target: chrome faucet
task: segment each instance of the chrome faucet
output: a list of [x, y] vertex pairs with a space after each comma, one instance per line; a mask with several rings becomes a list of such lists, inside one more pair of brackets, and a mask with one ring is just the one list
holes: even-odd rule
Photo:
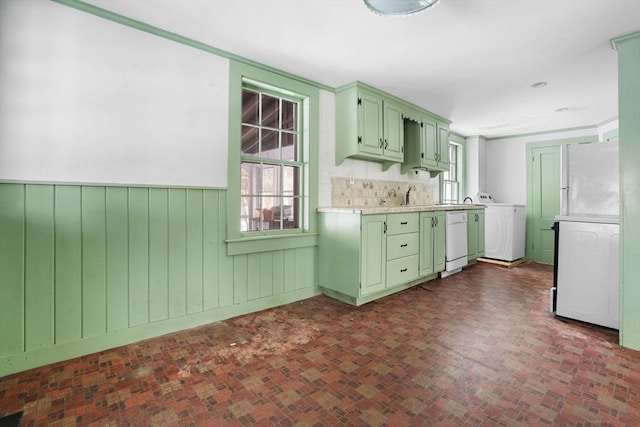
[[464, 198], [463, 203], [464, 204], [466, 203], [467, 199], [471, 202], [472, 205], [473, 203], [473, 201], [471, 197], [468, 196]]
[[408, 191], [406, 193], [405, 205], [408, 206], [410, 203], [410, 193], [413, 187], [409, 186]]

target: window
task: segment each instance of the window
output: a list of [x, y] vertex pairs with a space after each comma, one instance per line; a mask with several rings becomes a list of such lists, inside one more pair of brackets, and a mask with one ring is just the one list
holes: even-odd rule
[[302, 158], [301, 112], [302, 108], [301, 100], [244, 83], [242, 93], [241, 143], [240, 228], [242, 232], [296, 229], [301, 228], [303, 163]]
[[449, 170], [442, 172], [442, 186], [441, 184], [442, 203], [459, 203], [460, 199], [462, 176], [462, 146], [451, 141], [449, 144]]
[[238, 61], [231, 60], [229, 71], [228, 144], [228, 179], [225, 199], [220, 201], [226, 205], [226, 231], [227, 255], [236, 255], [317, 246], [317, 217], [315, 213], [318, 203], [318, 178], [320, 91], [318, 86], [300, 78]]

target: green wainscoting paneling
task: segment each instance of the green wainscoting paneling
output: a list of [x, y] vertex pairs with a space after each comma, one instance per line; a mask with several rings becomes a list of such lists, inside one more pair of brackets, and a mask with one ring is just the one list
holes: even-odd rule
[[320, 293], [316, 285], [316, 247], [287, 248], [229, 256], [225, 244], [227, 221], [226, 191], [214, 189], [164, 188], [0, 183], [0, 376], [76, 356], [306, 298]]

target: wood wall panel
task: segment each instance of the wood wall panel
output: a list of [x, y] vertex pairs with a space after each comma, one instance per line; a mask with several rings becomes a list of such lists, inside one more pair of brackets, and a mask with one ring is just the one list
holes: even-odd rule
[[82, 321], [82, 337], [90, 337], [104, 334], [107, 330], [107, 298], [106, 267], [107, 255], [106, 191], [105, 187], [76, 187], [81, 190], [81, 211], [82, 265], [81, 269]]
[[[315, 247], [266, 251], [228, 257], [226, 243], [226, 190], [0, 183], [0, 376], [15, 371], [14, 362], [19, 357], [21, 366], [32, 367], [57, 359], [46, 356], [48, 350], [63, 357], [105, 347], [124, 344], [139, 334], [131, 331], [145, 329], [141, 336], [154, 336], [154, 330], [160, 331], [222, 318], [288, 302], [316, 294], [315, 279]], [[221, 310], [219, 315], [201, 316]]]
[[106, 231], [107, 235], [106, 244], [106, 251], [107, 255], [106, 262], [107, 304], [107, 331], [114, 331], [127, 328], [129, 324], [128, 273], [129, 268], [128, 221], [128, 193], [126, 188], [116, 187], [106, 188]]
[[26, 221], [25, 244], [25, 336], [26, 351], [54, 344], [54, 241], [55, 237], [54, 224], [54, 188], [50, 186], [34, 185], [26, 185], [25, 208]]
[[79, 187], [73, 186], [60, 186], [55, 188], [54, 220], [55, 224], [55, 266], [54, 281], [55, 285], [54, 300], [55, 307], [54, 312], [55, 342], [67, 342], [79, 339], [82, 335], [82, 232], [81, 209], [81, 192]]
[[0, 185], [0, 341], [0, 357], [24, 351], [24, 253], [25, 221], [25, 186], [17, 184]]

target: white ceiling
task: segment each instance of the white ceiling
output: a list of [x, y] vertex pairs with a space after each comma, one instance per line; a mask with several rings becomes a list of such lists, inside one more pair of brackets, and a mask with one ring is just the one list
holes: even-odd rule
[[[252, 60], [334, 87], [359, 80], [453, 120], [452, 129], [465, 135], [501, 136], [600, 124], [617, 116], [617, 55], [610, 45], [611, 38], [640, 30], [640, 0], [442, 0], [435, 7], [414, 16], [389, 18], [375, 15], [359, 0], [88, 0], [94, 5], [187, 37]], [[548, 81], [546, 88], [534, 89], [530, 85], [539, 81]]]

